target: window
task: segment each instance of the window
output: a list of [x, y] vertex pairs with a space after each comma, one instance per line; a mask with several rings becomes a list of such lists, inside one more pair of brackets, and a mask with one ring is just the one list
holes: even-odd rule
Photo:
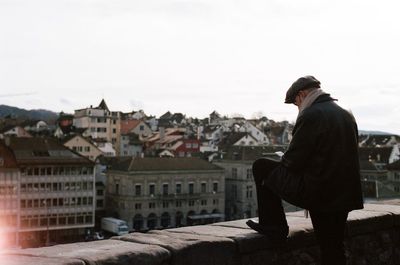
[[141, 185], [135, 185], [135, 195], [137, 196], [141, 196]]
[[189, 194], [193, 194], [194, 192], [194, 183], [189, 183], [188, 187], [189, 191], [188, 190]]
[[117, 182], [115, 185], [115, 192], [118, 196], [119, 192], [119, 185]]
[[190, 206], [194, 206], [195, 202], [194, 200], [189, 200], [188, 205]]
[[164, 195], [168, 195], [168, 184], [164, 183], [162, 189], [162, 194]]
[[140, 131], [144, 131], [144, 126], [142, 125], [140, 125], [139, 128]]
[[182, 187], [181, 183], [177, 183], [176, 186], [176, 194], [181, 194], [181, 185]]
[[149, 207], [150, 209], [155, 208], [155, 203], [154, 202], [150, 202], [149, 205]]
[[85, 152], [90, 152], [90, 146], [87, 146], [84, 148]]
[[96, 191], [97, 196], [103, 196], [104, 193], [102, 189], [100, 189]]
[[189, 149], [192, 147], [191, 143], [186, 143], [186, 148]]
[[181, 207], [182, 205], [182, 201], [178, 200], [177, 202], [176, 200], [176, 207]]
[[135, 208], [136, 210], [141, 209], [141, 203], [135, 203]]
[[237, 177], [237, 168], [232, 168], [232, 178], [236, 179]]
[[250, 168], [251, 169], [247, 169], [247, 179], [252, 179], [252, 169]]
[[246, 198], [252, 198], [252, 186], [250, 185], [251, 186], [247, 186], [246, 189]]
[[169, 206], [169, 202], [167, 201], [163, 201], [163, 208], [168, 208]]
[[218, 182], [214, 182], [213, 185], [213, 192], [216, 193], [218, 192]]
[[207, 200], [201, 200], [201, 205], [203, 206], [207, 205]]
[[217, 205], [219, 201], [217, 200], [219, 199], [214, 199], [213, 201], [213, 205]]
[[112, 133], [116, 134], [114, 133], [116, 133], [116, 129], [114, 127], [112, 130]]
[[149, 187], [149, 195], [155, 195], [155, 185], [154, 184], [150, 184]]
[[201, 184], [201, 193], [206, 193], [206, 183], [204, 182], [202, 183]]

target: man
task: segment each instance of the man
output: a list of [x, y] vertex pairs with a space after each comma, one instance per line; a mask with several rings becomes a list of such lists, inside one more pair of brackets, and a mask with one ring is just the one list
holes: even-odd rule
[[271, 241], [280, 242], [284, 241], [288, 234], [288, 227], [281, 201], [283, 199], [290, 203], [308, 210], [321, 251], [322, 265], [333, 264], [337, 265], [346, 264], [343, 245], [347, 216], [350, 211], [363, 208], [358, 152], [358, 130], [354, 117], [347, 111], [341, 108], [330, 95], [321, 90], [319, 81], [314, 76], [304, 76], [294, 82], [287, 92], [285, 103], [297, 105], [299, 112], [293, 131], [293, 138], [287, 150], [280, 161], [274, 161], [263, 158], [256, 160], [253, 165], [253, 173], [256, 184], [259, 218], [259, 223], [250, 220], [246, 223], [253, 229], [269, 237]]

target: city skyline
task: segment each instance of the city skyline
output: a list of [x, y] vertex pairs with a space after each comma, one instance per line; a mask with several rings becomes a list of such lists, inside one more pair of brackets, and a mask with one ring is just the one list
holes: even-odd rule
[[295, 121], [298, 108], [282, 103], [287, 89], [299, 76], [312, 74], [322, 82], [322, 88], [339, 99], [338, 103], [353, 112], [361, 129], [385, 131], [400, 134], [399, 110], [400, 80], [396, 70], [400, 68], [400, 55], [397, 48], [400, 43], [400, 18], [396, 15], [399, 5], [396, 1], [375, 2], [355, 0], [334, 2], [309, 0], [298, 3], [290, 1], [212, 1], [208, 0], [178, 1], [163, 1], [157, 0], [142, 2], [121, 0], [117, 1], [57, 1], [41, 0], [33, 2], [25, 0], [15, 1], [0, 0], [0, 33], [6, 41], [0, 43], [0, 103], [27, 109], [46, 109], [71, 113], [75, 110], [98, 104], [103, 97], [111, 110], [127, 112], [142, 109], [148, 114], [159, 116], [167, 111], [184, 113], [188, 116], [203, 118], [215, 110], [223, 115], [241, 114], [248, 118], [261, 113], [270, 119]]

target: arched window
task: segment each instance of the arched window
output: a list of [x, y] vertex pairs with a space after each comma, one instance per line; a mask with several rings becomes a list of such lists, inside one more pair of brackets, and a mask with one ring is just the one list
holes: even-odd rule
[[168, 212], [164, 212], [161, 216], [161, 226], [164, 228], [168, 228], [170, 226], [171, 220], [170, 214]]
[[189, 211], [187, 215], [187, 222], [186, 222], [189, 226], [194, 224], [194, 220], [195, 221], [193, 217], [195, 216], [195, 212], [193, 211]]
[[178, 211], [177, 213], [176, 211], [175, 219], [175, 223], [176, 227], [178, 227], [182, 226], [183, 214], [183, 213]]
[[142, 230], [143, 226], [143, 216], [140, 214], [136, 214], [133, 219], [133, 228], [135, 231], [139, 231]]
[[147, 220], [147, 226], [149, 230], [155, 229], [157, 225], [157, 218], [156, 214], [152, 213], [148, 215]]

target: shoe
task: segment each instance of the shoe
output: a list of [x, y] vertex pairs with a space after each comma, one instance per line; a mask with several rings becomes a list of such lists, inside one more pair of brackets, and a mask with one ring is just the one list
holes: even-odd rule
[[261, 225], [258, 223], [252, 220], [248, 220], [246, 223], [250, 228], [256, 231], [261, 234], [268, 236], [271, 240], [282, 242], [284, 242], [287, 240], [287, 236], [288, 232], [287, 229], [283, 229], [283, 230], [272, 227], [269, 227]]

